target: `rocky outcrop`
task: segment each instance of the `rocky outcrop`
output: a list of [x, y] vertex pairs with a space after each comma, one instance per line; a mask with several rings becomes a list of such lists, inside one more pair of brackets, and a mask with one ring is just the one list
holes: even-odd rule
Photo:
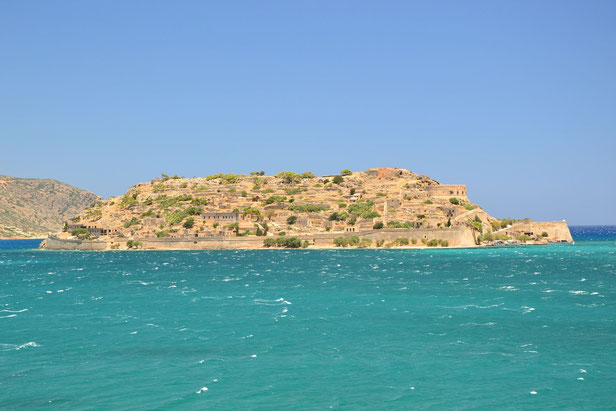
[[0, 238], [11, 238], [40, 237], [62, 229], [63, 223], [97, 201], [101, 200], [100, 196], [55, 180], [46, 179], [19, 178], [4, 176], [0, 176]]

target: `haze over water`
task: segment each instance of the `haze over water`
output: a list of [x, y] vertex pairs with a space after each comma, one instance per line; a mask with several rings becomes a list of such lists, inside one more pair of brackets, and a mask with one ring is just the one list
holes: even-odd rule
[[355, 408], [609, 408], [616, 403], [616, 232], [614, 227], [582, 227], [572, 230], [577, 244], [479, 249], [365, 250], [304, 250], [96, 252], [63, 252], [28, 250], [0, 250], [0, 408], [77, 408], [110, 409], [192, 408], [239, 409], [289, 408], [294, 409]]

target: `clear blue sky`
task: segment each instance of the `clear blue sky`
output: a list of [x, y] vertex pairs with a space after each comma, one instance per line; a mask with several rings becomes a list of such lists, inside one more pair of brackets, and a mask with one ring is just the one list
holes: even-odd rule
[[574, 224], [616, 224], [616, 1], [387, 1], [383, 2], [339, 1], [34, 1], [0, 1], [0, 175], [55, 178], [105, 196], [121, 194], [131, 185], [165, 173], [196, 177], [221, 172], [311, 170], [318, 174], [332, 174], [344, 168], [359, 170], [380, 166], [397, 166], [428, 175], [444, 183], [466, 183], [470, 198], [497, 217], [530, 217], [541, 220], [565, 219]]

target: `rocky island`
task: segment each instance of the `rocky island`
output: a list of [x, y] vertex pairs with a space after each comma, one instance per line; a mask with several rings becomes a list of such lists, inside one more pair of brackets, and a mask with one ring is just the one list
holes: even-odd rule
[[491, 216], [468, 198], [465, 185], [442, 184], [429, 177], [398, 168], [375, 168], [360, 172], [343, 170], [337, 175], [318, 177], [310, 172], [299, 173], [284, 171], [268, 177], [262, 172], [253, 172], [248, 175], [218, 174], [197, 178], [171, 177], [167, 175], [133, 186], [122, 196], [98, 201], [65, 223], [62, 232], [49, 236], [40, 247], [46, 249], [79, 250], [151, 249], [218, 249], [376, 247], [470, 247], [501, 244], [546, 244], [550, 242], [572, 242], [567, 222], [536, 222], [529, 220], [499, 219]]

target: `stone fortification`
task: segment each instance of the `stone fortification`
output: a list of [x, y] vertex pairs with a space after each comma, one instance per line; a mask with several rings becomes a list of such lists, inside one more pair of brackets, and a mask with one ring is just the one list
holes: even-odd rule
[[[125, 195], [99, 202], [65, 223], [65, 231], [57, 234], [44, 244], [45, 248], [102, 248], [101, 241], [107, 248], [133, 246], [144, 248], [253, 248], [262, 246], [266, 238], [297, 237], [317, 247], [332, 246], [335, 238], [353, 236], [390, 242], [399, 237], [413, 237], [438, 240], [450, 246], [472, 246], [480, 239], [479, 234], [499, 231], [507, 226], [470, 201], [464, 185], [444, 185], [429, 177], [398, 168], [375, 168], [360, 172], [342, 171], [339, 175], [318, 177], [309, 172], [301, 174], [286, 171], [269, 177], [259, 172], [250, 175], [220, 174], [197, 178], [163, 177], [133, 186]], [[547, 228], [556, 240], [571, 238], [564, 230]], [[425, 230], [412, 233], [408, 230]]]

